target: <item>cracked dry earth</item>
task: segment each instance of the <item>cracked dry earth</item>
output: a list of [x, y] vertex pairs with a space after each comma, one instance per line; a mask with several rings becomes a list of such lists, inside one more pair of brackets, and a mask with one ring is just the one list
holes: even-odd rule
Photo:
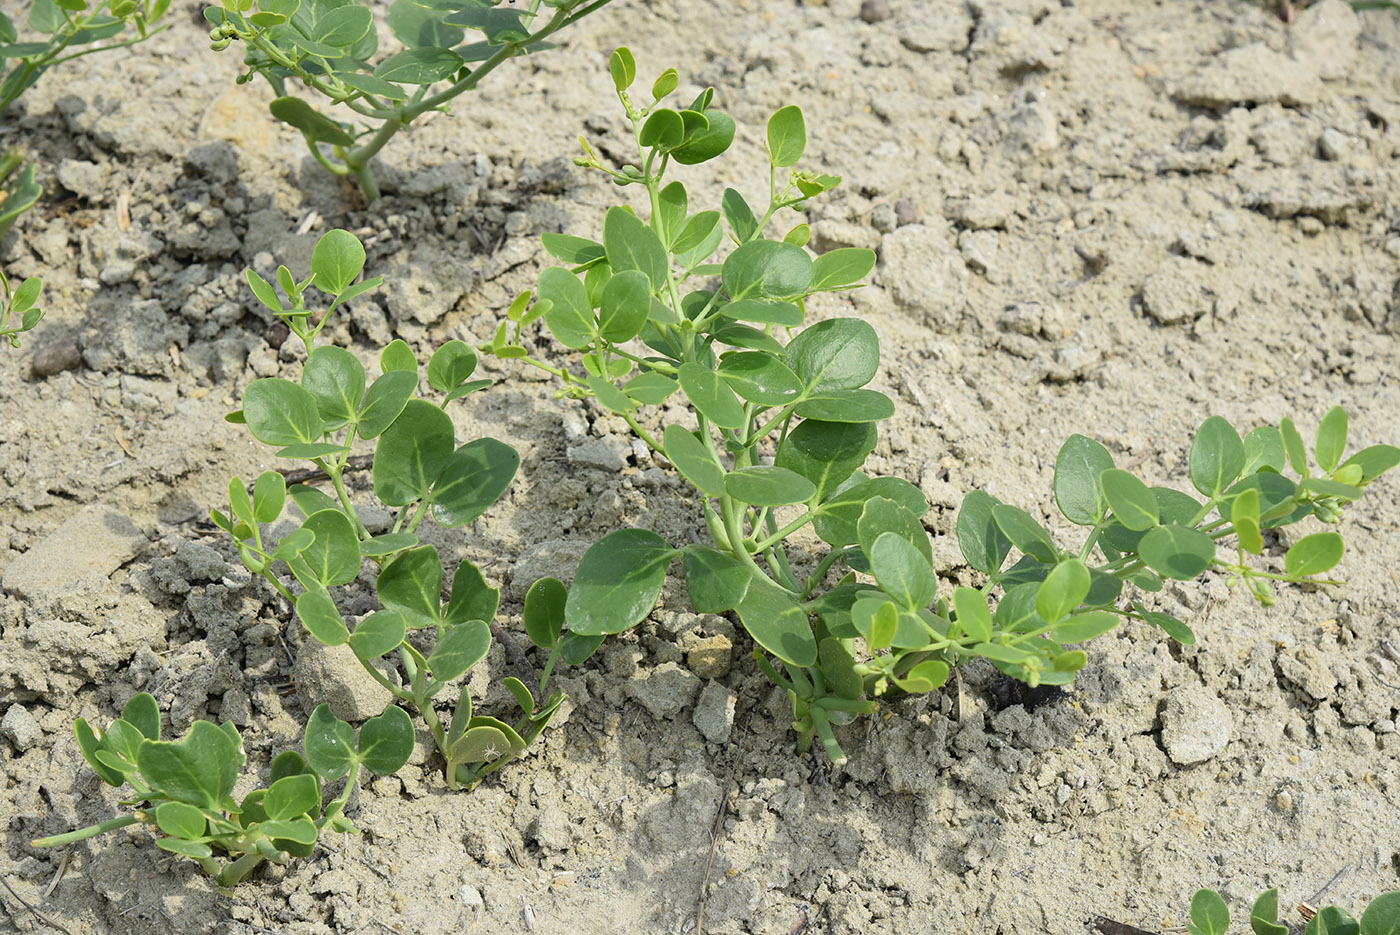
[[[7, 274], [44, 277], [49, 319], [0, 365], [0, 711], [1, 931], [95, 933], [686, 933], [725, 933], [1073, 933], [1100, 916], [1154, 932], [1181, 923], [1197, 886], [1220, 888], [1237, 913], [1270, 885], [1292, 906], [1346, 870], [1327, 898], [1355, 910], [1396, 884], [1400, 858], [1398, 482], [1381, 480], [1348, 515], [1341, 587], [1286, 587], [1266, 611], [1213, 575], [1155, 596], [1199, 634], [1194, 648], [1134, 625], [1091, 643], [1089, 667], [1061, 699], [1014, 692], [975, 664], [944, 692], [900, 702], [844, 731], [845, 767], [796, 756], [784, 699], [752, 664], [748, 639], [724, 618], [686, 614], [680, 587], [668, 587], [652, 620], [562, 677], [569, 707], [535, 752], [469, 794], [449, 794], [431, 759], [359, 789], [350, 812], [363, 834], [328, 837], [312, 858], [257, 874], [229, 895], [136, 835], [108, 834], [57, 853], [30, 848], [29, 839], [113, 816], [116, 798], [81, 761], [69, 727], [77, 715], [106, 723], [134, 691], [154, 692], [177, 732], [199, 717], [233, 721], [245, 736], [251, 778], [299, 738], [309, 707], [325, 693], [363, 691], [344, 670], [319, 664], [285, 605], [247, 574], [205, 521], [233, 476], [254, 477], [266, 454], [224, 419], [250, 380], [300, 367], [242, 282], [243, 268], [305, 267], [317, 235], [335, 226], [359, 232], [388, 287], [353, 304], [330, 334], [368, 362], [394, 336], [425, 354], [446, 339], [487, 340], [507, 301], [549, 263], [539, 232], [593, 233], [618, 192], [569, 163], [580, 131], [607, 154], [623, 139], [604, 63], [624, 40], [648, 76], [675, 64], [686, 93], [708, 84], [742, 128], [731, 157], [684, 175], [695, 203], [762, 187], [761, 126], [777, 106], [801, 103], [812, 139], [804, 164], [842, 174], [846, 184], [810, 209], [814, 249], [865, 245], [881, 256], [870, 287], [813, 306], [813, 315], [858, 314], [878, 328], [885, 356], [875, 385], [902, 403], [868, 469], [916, 482], [934, 505], [926, 518], [945, 585], [973, 581], [950, 536], [961, 495], [980, 486], [1054, 524], [1050, 479], [1056, 450], [1070, 432], [1094, 436], [1151, 482], [1185, 487], [1190, 431], [1212, 413], [1245, 428], [1290, 416], [1309, 428], [1335, 403], [1351, 411], [1354, 446], [1395, 442], [1399, 409], [1400, 16], [1315, 2], [1288, 26], [1262, 5], [1239, 2], [856, 0], [618, 0], [545, 53], [505, 69], [454, 115], [438, 115], [383, 152], [384, 203], [368, 212], [267, 115], [265, 87], [235, 87], [236, 57], [209, 52], [194, 3], [176, 3], [173, 30], [118, 56], [84, 58], [44, 77], [0, 129], [36, 155], [47, 196], [0, 248]], [[587, 543], [624, 524], [682, 539], [699, 526], [698, 505], [600, 410], [553, 399], [550, 384], [493, 364], [499, 384], [456, 410], [462, 436], [493, 435], [521, 449], [525, 466], [506, 499], [476, 525], [438, 538], [445, 556], [473, 558], [505, 592], [506, 630], [516, 629], [523, 590], [542, 573], [568, 577]], [[507, 703], [487, 677], [509, 665], [499, 645], [473, 679], [485, 709]], [[1270, 540], [1267, 563], [1314, 526]]]

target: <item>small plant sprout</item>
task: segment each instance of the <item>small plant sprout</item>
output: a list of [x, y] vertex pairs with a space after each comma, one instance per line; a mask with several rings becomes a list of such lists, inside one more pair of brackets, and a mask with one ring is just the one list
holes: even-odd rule
[[34, 205], [43, 193], [43, 188], [35, 181], [35, 170], [32, 165], [24, 166], [22, 153], [12, 148], [0, 161], [0, 189], [3, 193], [3, 198], [0, 202], [0, 239], [7, 235], [20, 217]]
[[19, 335], [30, 331], [39, 324], [46, 312], [36, 304], [42, 289], [42, 280], [33, 277], [26, 279], [13, 289], [10, 280], [0, 272], [0, 287], [4, 294], [3, 302], [0, 306], [0, 339], [17, 348], [20, 344]]
[[[1260, 895], [1252, 906], [1249, 922], [1254, 935], [1289, 935], [1290, 931], [1300, 931], [1305, 935], [1400, 935], [1400, 891], [1389, 892], [1379, 896], [1368, 905], [1359, 921], [1340, 906], [1327, 906], [1319, 911], [1305, 904], [1299, 908], [1307, 920], [1305, 928], [1291, 928], [1280, 921], [1278, 915], [1278, 891], [1275, 887]], [[1193, 895], [1186, 929], [1191, 935], [1226, 935], [1229, 928], [1230, 914], [1226, 903], [1218, 892], [1202, 888]]]
[[[74, 729], [83, 756], [108, 785], [131, 787], [133, 811], [124, 816], [71, 832], [33, 841], [36, 847], [64, 846], [109, 831], [141, 823], [154, 829], [159, 848], [194, 859], [222, 888], [232, 888], [265, 860], [284, 865], [294, 857], [309, 856], [322, 830], [355, 832], [343, 809], [363, 767], [376, 775], [390, 775], [402, 767], [413, 751], [413, 731], [409, 716], [393, 705], [361, 727], [357, 736], [349, 725], [335, 718], [324, 703], [313, 712], [304, 739], [304, 755], [287, 750], [272, 761], [268, 788], [251, 791], [238, 803], [232, 797], [245, 756], [241, 739], [233, 725], [196, 721], [182, 740], [161, 740], [160, 714], [153, 696], [142, 692], [128, 702], [121, 717], [100, 734], [79, 718]], [[323, 805], [323, 785], [344, 780], [340, 795]]]
[[[312, 637], [329, 646], [348, 644], [368, 674], [423, 717], [444, 760], [449, 787], [470, 786], [519, 755], [541, 734], [563, 699], [561, 694], [546, 695], [549, 671], [533, 691], [531, 672], [504, 680], [523, 713], [513, 724], [473, 712], [470, 695], [463, 685], [446, 723], [437, 710], [438, 696], [486, 656], [500, 597], [470, 560], [459, 564], [447, 589], [437, 547], [419, 541], [418, 528], [429, 515], [440, 527], [461, 527], [479, 518], [505, 491], [520, 464], [517, 452], [498, 440], [483, 437], [458, 446], [446, 405], [491, 383], [472, 379], [478, 357], [468, 345], [453, 340], [436, 349], [426, 368], [427, 381], [439, 402], [418, 398], [419, 365], [406, 343], [395, 340], [380, 354], [381, 375], [369, 383], [360, 360], [343, 348], [315, 344], [330, 314], [344, 302], [381, 284], [378, 278], [356, 283], [366, 261], [362, 244], [350, 233], [334, 229], [322, 237], [313, 252], [311, 276], [298, 282], [284, 266], [275, 275], [284, 295], [256, 272], [246, 274], [254, 293], [304, 344], [309, 353], [299, 383], [279, 378], [256, 379], [245, 391], [242, 410], [230, 416], [283, 458], [305, 459], [330, 483], [330, 494], [305, 483], [288, 486], [282, 473], [267, 471], [250, 488], [236, 478], [229, 486], [230, 511], [214, 511], [213, 521], [232, 536], [244, 564], [290, 601]], [[357, 510], [345, 480], [354, 447], [361, 441], [375, 442], [371, 483], [378, 502], [396, 515], [389, 530], [372, 534]], [[331, 591], [356, 581], [366, 560], [375, 567], [375, 586], [382, 608], [350, 628], [337, 607]], [[279, 519], [289, 499], [305, 518], [299, 529], [274, 543], [264, 538], [263, 527]], [[375, 663], [390, 654], [398, 659], [402, 683], [387, 677]], [[571, 656], [572, 642], [560, 638], [562, 623], [545, 628], [560, 653]], [[330, 299], [323, 311], [307, 307], [311, 288]]]
[[[330, 172], [355, 179], [368, 202], [376, 201], [381, 193], [369, 162], [398, 132], [429, 111], [447, 110], [454, 99], [469, 91], [509, 58], [548, 47], [547, 39], [605, 5], [610, 0], [531, 0], [523, 10], [505, 7], [497, 0], [482, 0], [429, 4], [397, 0], [388, 6], [388, 27], [404, 48], [380, 60], [372, 6], [357, 0], [225, 0], [224, 5], [205, 8], [213, 50], [220, 52], [236, 40], [246, 44], [244, 83], [261, 74], [278, 95], [271, 105], [272, 115], [300, 131], [314, 157]], [[292, 78], [350, 112], [350, 121], [329, 118], [302, 99], [288, 95], [287, 81]], [[469, 30], [477, 38], [466, 42]]]
[[[1031, 685], [1069, 683], [1088, 657], [1077, 645], [1111, 630], [1124, 618], [1144, 620], [1183, 642], [1195, 639], [1185, 624], [1125, 594], [1128, 585], [1150, 592], [1218, 568], [1267, 604], [1272, 582], [1312, 579], [1341, 560], [1343, 539], [1333, 531], [1306, 536], [1288, 551], [1282, 572], [1257, 569], [1249, 560], [1264, 553], [1262, 531], [1313, 515], [1332, 523], [1372, 480], [1400, 462], [1400, 449], [1377, 445], [1343, 460], [1348, 423], [1340, 408], [1328, 413], [1317, 433], [1314, 470], [1293, 422], [1253, 430], [1243, 439], [1221, 418], [1207, 419], [1190, 450], [1191, 494], [1149, 486], [1116, 466], [1106, 448], [1083, 436], [1072, 436], [1058, 455], [1054, 485], [1060, 510], [1088, 533], [1076, 547], [1061, 546], [1033, 516], [980, 490], [967, 495], [957, 519], [959, 546], [969, 565], [986, 576], [982, 587], [940, 588], [922, 519], [929, 506], [918, 488], [898, 477], [869, 477], [860, 469], [877, 444], [877, 424], [895, 414], [894, 401], [867, 387], [880, 366], [877, 332], [865, 321], [839, 317], [806, 325], [805, 300], [818, 293], [856, 288], [875, 265], [874, 252], [850, 247], [811, 257], [801, 219], [777, 238], [766, 233], [780, 216], [839, 184], [837, 176], [799, 168], [807, 142], [804, 116], [795, 105], [779, 109], [767, 123], [768, 199], [755, 210], [735, 188], [724, 191], [719, 210], [693, 210], [682, 182], [664, 180], [669, 168], [717, 158], [734, 139], [734, 121], [712, 107], [713, 88], [679, 109], [665, 106], [679, 81], [673, 68], [656, 79], [645, 107], [633, 96], [636, 64], [626, 48], [613, 52], [609, 67], [639, 151], [635, 165], [607, 166], [586, 142], [577, 163], [647, 192], [648, 217], [622, 206], [606, 211], [600, 240], [545, 233], [544, 246], [566, 266], [544, 269], [536, 291], [516, 298], [484, 353], [525, 362], [557, 376], [566, 397], [591, 398], [619, 417], [699, 492], [711, 542], [677, 547], [644, 528], [613, 531], [588, 550], [562, 603], [571, 632], [594, 636], [622, 632], [651, 614], [672, 563], [679, 560], [692, 607], [700, 613], [735, 613], [757, 644], [758, 665], [791, 695], [801, 751], [818, 738], [833, 761], [845, 759], [832, 727], [876, 710], [879, 697], [936, 690], [955, 666], [979, 657]], [[532, 356], [521, 332], [537, 320], [581, 358], [581, 372]], [[676, 396], [686, 401], [694, 421], [649, 428], [640, 414]], [[799, 535], [825, 553], [799, 567], [788, 546]], [[720, 263], [711, 261], [727, 238], [732, 248]]]

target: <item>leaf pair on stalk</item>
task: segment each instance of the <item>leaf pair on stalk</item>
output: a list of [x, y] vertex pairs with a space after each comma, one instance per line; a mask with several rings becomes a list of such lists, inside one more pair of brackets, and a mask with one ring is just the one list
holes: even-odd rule
[[[606, 211], [601, 240], [545, 233], [544, 246], [567, 266], [545, 269], [534, 292], [520, 295], [483, 352], [542, 368], [562, 380], [564, 396], [597, 398], [690, 483], [701, 497], [711, 543], [676, 546], [646, 529], [611, 532], [587, 551], [567, 592], [555, 582], [549, 591], [572, 632], [599, 636], [625, 631], [648, 616], [675, 561], [698, 613], [735, 613], [758, 645], [757, 664], [791, 695], [801, 750], [818, 738], [833, 761], [845, 759], [831, 726], [876, 709], [878, 696], [936, 690], [955, 666], [979, 657], [1029, 684], [1070, 682], [1088, 658], [1076, 645], [1112, 630], [1122, 618], [1144, 619], [1186, 642], [1194, 639], [1186, 625], [1123, 595], [1125, 582], [1154, 592], [1165, 578], [1190, 579], [1217, 565], [1267, 604], [1270, 580], [1294, 581], [1329, 570], [1343, 555], [1337, 533], [1308, 535], [1287, 553], [1284, 575], [1253, 569], [1243, 556], [1262, 552], [1261, 530], [1313, 515], [1332, 523], [1377, 475], [1400, 462], [1400, 449], [1377, 445], [1342, 462], [1347, 417], [1337, 408], [1324, 419], [1315, 444], [1320, 472], [1310, 474], [1300, 435], [1290, 421], [1240, 437], [1223, 419], [1206, 420], [1191, 451], [1191, 478], [1201, 498], [1147, 485], [1114, 465], [1110, 452], [1086, 437], [1072, 436], [1057, 460], [1055, 491], [1065, 517], [1091, 530], [1079, 547], [1063, 549], [1031, 515], [978, 490], [968, 495], [958, 516], [959, 545], [969, 565], [987, 575], [985, 585], [941, 594], [923, 521], [928, 505], [919, 489], [901, 478], [868, 476], [861, 470], [895, 404], [869, 385], [879, 370], [879, 342], [872, 326], [855, 318], [835, 318], [804, 326], [809, 296], [857, 287], [876, 263], [873, 251], [841, 248], [814, 257], [805, 249], [810, 229], [801, 221], [777, 238], [766, 233], [777, 216], [840, 184], [836, 176], [797, 168], [808, 140], [800, 108], [784, 106], [767, 122], [769, 169], [767, 205], [756, 211], [736, 189], [726, 189], [718, 210], [692, 210], [684, 184], [664, 179], [671, 164], [703, 162], [723, 154], [734, 137], [734, 121], [712, 107], [712, 88], [679, 110], [664, 105], [679, 83], [673, 69], [656, 79], [647, 107], [632, 99], [637, 67], [629, 50], [616, 50], [609, 67], [639, 150], [636, 164], [607, 166], [586, 142], [577, 163], [646, 190], [648, 217], [622, 205]], [[524, 327], [541, 320], [559, 342], [579, 353], [582, 373], [532, 356], [521, 336]], [[641, 413], [675, 398], [683, 401], [689, 416], [656, 429]], [[789, 551], [795, 537], [807, 551], [819, 540], [820, 557], [799, 567]], [[1217, 558], [1217, 541], [1237, 537], [1234, 560]]]
[[[1400, 935], [1400, 891], [1391, 891], [1373, 899], [1358, 920], [1345, 910], [1336, 906], [1327, 906], [1309, 917], [1302, 935]], [[1191, 935], [1225, 935], [1229, 927], [1230, 915], [1226, 903], [1216, 891], [1201, 888], [1193, 897], [1190, 909], [1190, 920], [1186, 927]], [[1278, 891], [1276, 887], [1260, 895], [1253, 904], [1249, 922], [1254, 935], [1288, 935], [1292, 929], [1278, 919]]]
[[[372, 8], [359, 0], [225, 0], [222, 6], [205, 7], [204, 16], [214, 27], [210, 34], [212, 49], [222, 52], [236, 39], [246, 44], [244, 84], [260, 73], [278, 95], [271, 105], [273, 115], [301, 132], [312, 155], [331, 173], [354, 177], [369, 202], [379, 199], [379, 187], [369, 162], [389, 140], [424, 113], [447, 109], [455, 98], [473, 89], [500, 64], [513, 57], [549, 47], [548, 37], [606, 4], [610, 0], [537, 0], [523, 11], [501, 5], [501, 0], [459, 0], [423, 3], [397, 0], [388, 6], [388, 26], [403, 49], [381, 59]], [[353, 113], [350, 121], [329, 118], [304, 100], [288, 94], [289, 77]]]

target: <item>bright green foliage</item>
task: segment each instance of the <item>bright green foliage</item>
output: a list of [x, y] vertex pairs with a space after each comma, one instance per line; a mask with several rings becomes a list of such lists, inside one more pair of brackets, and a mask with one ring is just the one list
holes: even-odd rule
[[[1090, 530], [1080, 547], [1066, 550], [1031, 514], [977, 490], [966, 498], [957, 520], [959, 542], [968, 564], [986, 575], [985, 587], [941, 595], [922, 518], [929, 507], [918, 489], [900, 478], [868, 478], [860, 469], [877, 444], [877, 424], [894, 414], [894, 401], [867, 387], [880, 367], [876, 330], [860, 319], [836, 318], [804, 326], [807, 298], [818, 292], [856, 288], [876, 263], [873, 251], [843, 248], [812, 258], [804, 224], [776, 240], [767, 233], [776, 216], [839, 184], [840, 178], [798, 168], [808, 139], [800, 108], [784, 107], [768, 123], [769, 202], [755, 210], [736, 189], [726, 189], [718, 210], [692, 210], [683, 183], [664, 179], [671, 164], [706, 161], [723, 153], [734, 137], [734, 122], [712, 107], [712, 88], [681, 110], [632, 100], [637, 65], [629, 51], [618, 49], [609, 68], [640, 148], [637, 163], [611, 169], [586, 145], [576, 163], [646, 190], [650, 216], [613, 206], [603, 219], [601, 240], [547, 233], [543, 245], [566, 266], [543, 270], [533, 306], [528, 293], [516, 300], [483, 353], [524, 361], [562, 379], [564, 396], [591, 397], [616, 414], [700, 492], [712, 543], [675, 546], [649, 530], [625, 529], [608, 534], [584, 555], [562, 614], [576, 633], [600, 636], [625, 631], [649, 615], [677, 558], [694, 608], [707, 613], [735, 612], [759, 647], [759, 665], [791, 694], [802, 750], [818, 736], [832, 759], [844, 759], [831, 726], [875, 710], [878, 696], [937, 689], [955, 666], [979, 656], [1027, 683], [1067, 684], [1088, 658], [1073, 645], [1110, 631], [1122, 617], [1146, 620], [1185, 642], [1195, 639], [1183, 622], [1122, 599], [1126, 584], [1159, 591], [1163, 578], [1189, 579], [1220, 566], [1267, 602], [1266, 579], [1294, 580], [1327, 571], [1341, 558], [1341, 538], [1329, 533], [1307, 537], [1288, 552], [1286, 576], [1256, 571], [1243, 563], [1243, 552], [1263, 549], [1259, 530], [1315, 515], [1329, 522], [1377, 475], [1400, 462], [1400, 450], [1380, 445], [1341, 462], [1347, 424], [1339, 409], [1325, 419], [1316, 446], [1321, 472], [1294, 482], [1281, 474], [1287, 460], [1306, 459], [1285, 430], [1257, 430], [1244, 440], [1222, 418], [1206, 421], [1190, 454], [1190, 479], [1203, 498], [1147, 485], [1115, 464], [1105, 447], [1083, 436], [1071, 436], [1058, 458], [1053, 491], [1065, 518]], [[521, 330], [536, 320], [581, 357], [582, 373], [532, 357]], [[694, 420], [649, 431], [637, 414], [676, 396], [688, 403]], [[787, 542], [800, 533], [809, 552], [816, 537], [826, 548], [813, 568], [794, 569]], [[1238, 562], [1217, 557], [1216, 543], [1241, 530]], [[727, 237], [733, 248], [721, 262], [712, 261]], [[655, 87], [673, 89], [669, 70]]]
[[[1303, 931], [1304, 935], [1400, 935], [1400, 890], [1379, 895], [1363, 913], [1359, 921], [1344, 909], [1336, 906], [1326, 906], [1311, 917]], [[1216, 891], [1201, 889], [1193, 896], [1187, 930], [1193, 935], [1224, 935], [1228, 930], [1230, 917], [1227, 905]], [[1276, 887], [1260, 895], [1252, 906], [1250, 924], [1254, 935], [1287, 935], [1291, 928], [1278, 919], [1278, 891]]]
[[45, 310], [37, 305], [42, 289], [42, 280], [30, 277], [12, 289], [9, 279], [0, 272], [0, 287], [4, 293], [4, 300], [0, 307], [0, 340], [6, 341], [13, 347], [19, 347], [20, 341], [18, 335], [29, 331], [38, 325], [45, 315]]
[[[441, 402], [417, 398], [420, 365], [407, 345], [397, 340], [380, 354], [381, 376], [370, 382], [360, 361], [345, 348], [315, 345], [331, 311], [349, 299], [381, 285], [379, 278], [357, 282], [366, 260], [362, 243], [344, 230], [331, 230], [320, 239], [313, 253], [311, 276], [298, 282], [284, 266], [275, 275], [282, 291], [250, 269], [246, 275], [255, 295], [303, 341], [309, 353], [299, 383], [277, 377], [256, 380], [245, 390], [243, 410], [230, 416], [284, 458], [306, 459], [329, 480], [333, 496], [306, 484], [287, 485], [281, 473], [267, 471], [249, 488], [239, 479], [230, 484], [230, 512], [214, 511], [213, 521], [233, 537], [243, 562], [291, 601], [311, 636], [328, 645], [348, 644], [366, 670], [401, 702], [420, 711], [446, 763], [448, 786], [471, 785], [520, 754], [543, 730], [563, 699], [558, 692], [541, 702], [517, 680], [523, 715], [514, 725], [471, 714], [471, 700], [463, 687], [447, 727], [437, 713], [435, 698], [486, 656], [500, 595], [469, 560], [459, 565], [447, 590], [437, 547], [420, 543], [416, 530], [425, 516], [448, 528], [471, 524], [502, 496], [519, 466], [519, 455], [504, 443], [485, 437], [458, 446], [447, 404], [491, 383], [473, 379], [478, 355], [462, 341], [449, 341], [433, 354], [426, 369], [427, 382]], [[352, 501], [345, 479], [357, 441], [375, 440], [372, 485], [378, 502], [399, 512], [389, 532], [371, 535]], [[337, 608], [333, 590], [359, 579], [366, 561], [374, 567], [375, 587], [383, 608], [351, 627]], [[305, 516], [300, 528], [273, 545], [264, 543], [262, 527], [278, 520], [288, 499]], [[323, 749], [350, 750], [325, 746], [338, 730], [313, 721], [307, 744]], [[386, 678], [374, 664], [386, 655], [395, 657], [403, 673], [402, 685]], [[318, 314], [305, 304], [312, 286], [330, 299], [326, 311]], [[464, 743], [477, 727], [491, 728], [498, 743]], [[433, 630], [433, 648], [425, 653], [414, 630]], [[294, 577], [299, 594], [277, 574]]]
[[[244, 84], [260, 73], [278, 95], [271, 105], [272, 115], [301, 132], [311, 153], [331, 173], [354, 176], [369, 203], [381, 195], [369, 161], [401, 130], [428, 111], [447, 111], [455, 98], [471, 90], [507, 59], [551, 47], [546, 40], [611, 0], [534, 0], [525, 10], [506, 6], [499, 0], [418, 3], [413, 0], [396, 0], [388, 5], [387, 25], [404, 49], [389, 56], [380, 55], [373, 6], [360, 0], [224, 0], [223, 5], [204, 8], [213, 50], [222, 52], [236, 39], [246, 44]], [[350, 111], [349, 120], [334, 119], [287, 91], [290, 78]]]
[[[196, 721], [182, 740], [161, 740], [160, 714], [153, 696], [143, 693], [133, 697], [105, 733], [98, 733], [81, 718], [75, 723], [75, 735], [83, 755], [104, 781], [113, 786], [129, 785], [138, 809], [127, 815], [80, 830], [34, 841], [36, 847], [65, 845], [140, 822], [158, 832], [157, 847], [192, 858], [222, 887], [232, 887], [265, 860], [283, 864], [298, 856], [308, 856], [323, 829], [354, 833], [355, 827], [342, 813], [362, 766], [377, 775], [391, 775], [405, 764], [413, 750], [414, 734], [409, 716], [396, 706], [363, 724], [358, 739], [349, 725], [335, 719], [325, 704], [314, 711], [305, 741], [305, 756], [288, 750], [273, 760], [269, 786], [251, 791], [239, 803], [232, 798], [239, 772], [246, 760], [239, 734], [232, 725]], [[342, 793], [323, 806], [322, 786], [344, 778]]]

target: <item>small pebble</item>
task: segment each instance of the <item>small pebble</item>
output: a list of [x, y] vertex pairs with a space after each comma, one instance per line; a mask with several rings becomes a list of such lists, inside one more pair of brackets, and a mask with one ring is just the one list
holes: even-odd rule
[[36, 349], [31, 364], [33, 375], [37, 378], [46, 378], [64, 371], [77, 368], [81, 363], [81, 355], [76, 342], [60, 340], [47, 343]]
[[904, 226], [918, 223], [919, 217], [917, 210], [912, 201], [906, 198], [901, 198], [896, 201], [895, 208], [896, 219], [899, 226]]
[[874, 23], [881, 22], [890, 18], [892, 13], [888, 0], [863, 0], [860, 12], [860, 18], [867, 23]]

